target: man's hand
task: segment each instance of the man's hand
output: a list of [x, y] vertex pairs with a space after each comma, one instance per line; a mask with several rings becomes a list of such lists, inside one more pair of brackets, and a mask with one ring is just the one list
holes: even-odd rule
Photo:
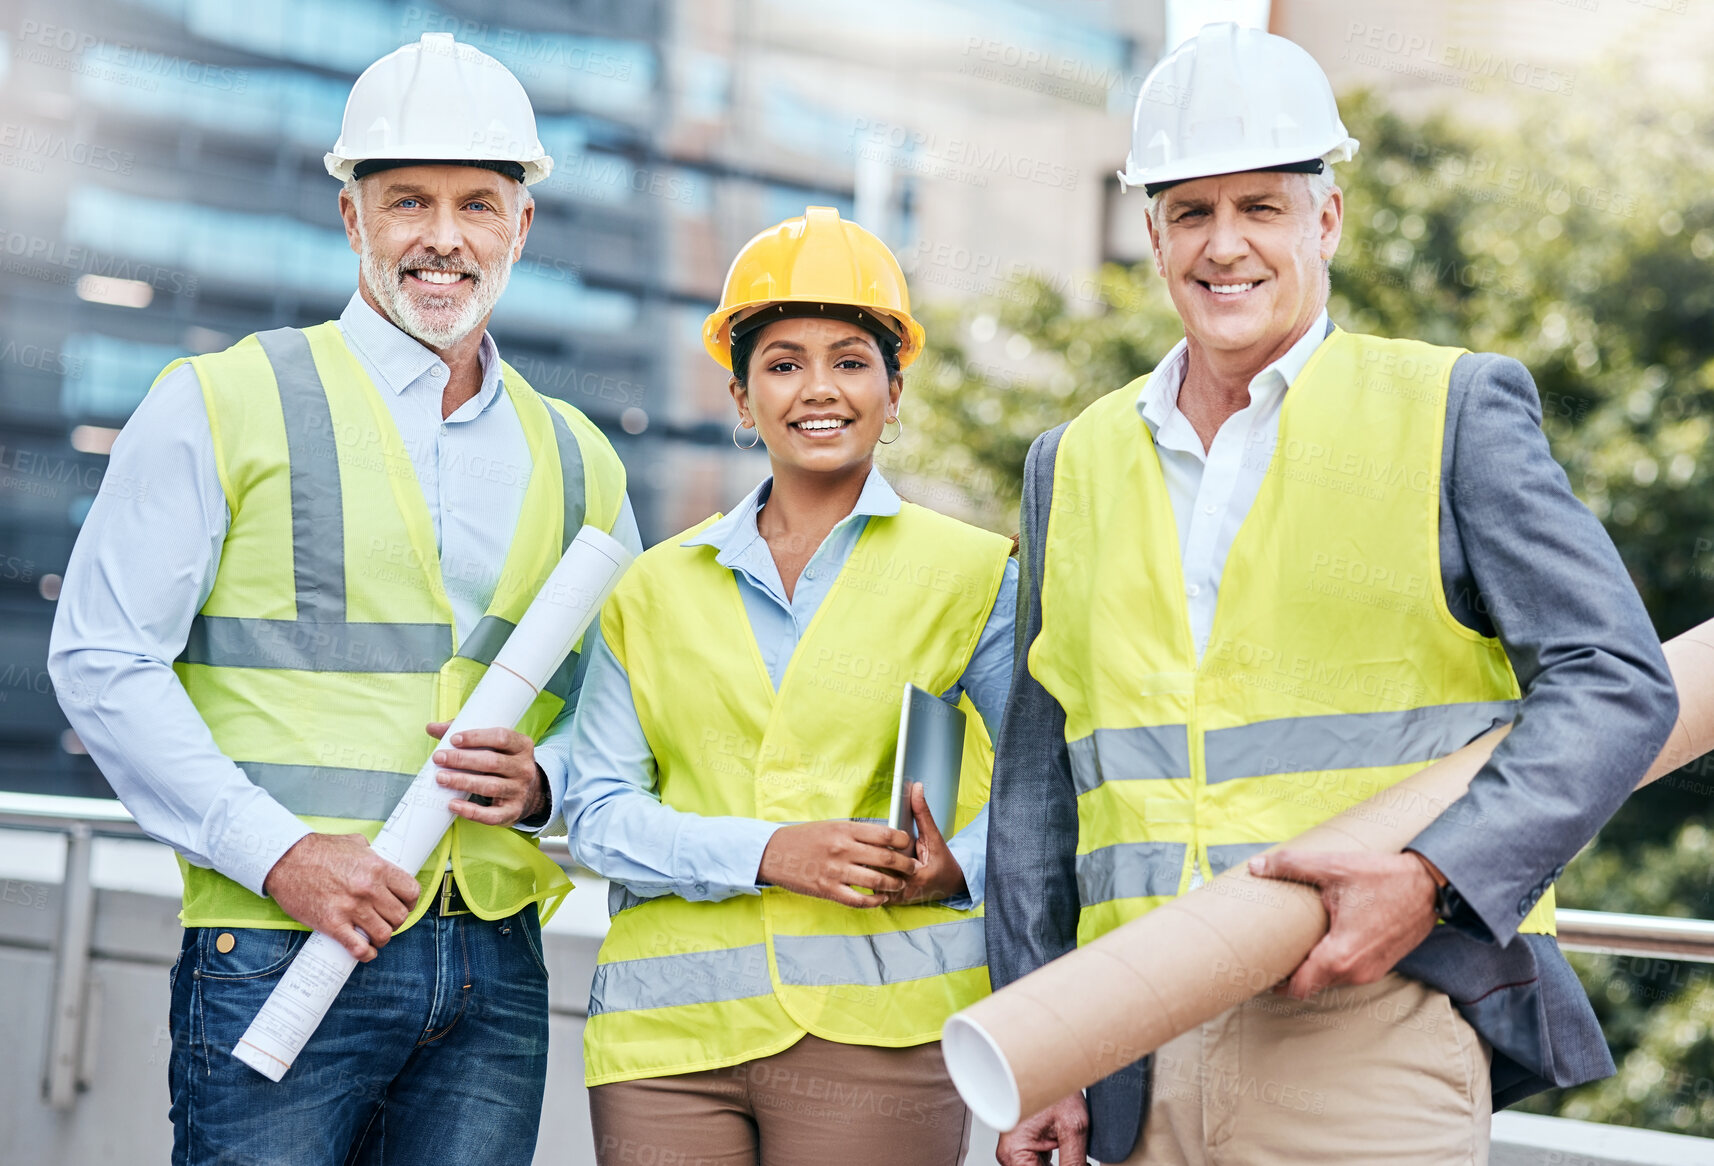
[[374, 853], [363, 834], [309, 834], [300, 839], [278, 859], [265, 878], [263, 890], [292, 918], [339, 941], [359, 962], [372, 960], [407, 916], [420, 895], [416, 878]]
[[[552, 804], [546, 776], [534, 759], [532, 739], [511, 729], [493, 728], [461, 731], [450, 743], [454, 748], [436, 750], [433, 761], [442, 767], [436, 777], [441, 786], [488, 798], [487, 806], [467, 799], [456, 799], [449, 805], [453, 813], [473, 821], [496, 826], [509, 826], [520, 820], [538, 817]], [[445, 734], [450, 722], [428, 724], [425, 731], [437, 741]]]
[[1368, 984], [1379, 980], [1432, 932], [1436, 922], [1436, 882], [1425, 861], [1414, 854], [1331, 853], [1281, 851], [1252, 858], [1248, 868], [1253, 875], [1305, 883], [1317, 887], [1330, 918], [1330, 928], [1282, 988], [1286, 995], [1302, 1000], [1330, 986]]
[[910, 793], [912, 810], [917, 830], [917, 850], [914, 869], [901, 890], [886, 896], [888, 905], [906, 905], [939, 901], [967, 892], [967, 886], [963, 871], [951, 854], [927, 807], [925, 790], [921, 783], [913, 783]]
[[[757, 880], [804, 894], [859, 908], [886, 906], [892, 895], [904, 889], [917, 864], [905, 851], [910, 842], [908, 834], [882, 824], [829, 820], [782, 827], [772, 834], [760, 861]], [[877, 894], [863, 894], [854, 887], [868, 888]]]
[[1060, 1166], [1084, 1166], [1087, 1160], [1088, 1109], [1082, 1093], [1074, 1093], [1048, 1108], [1025, 1119], [1011, 1131], [999, 1136], [995, 1159], [1000, 1166], [1048, 1166], [1051, 1152], [1058, 1149]]

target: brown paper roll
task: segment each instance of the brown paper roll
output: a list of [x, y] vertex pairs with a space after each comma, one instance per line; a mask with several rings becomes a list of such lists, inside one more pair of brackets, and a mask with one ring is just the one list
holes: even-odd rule
[[[1315, 888], [1255, 877], [1241, 864], [1203, 886], [1060, 958], [950, 1018], [943, 1032], [943, 1053], [953, 1081], [978, 1118], [1001, 1130], [1077, 1091], [1284, 979], [1295, 970], [1327, 930], [1328, 918]], [[1463, 794], [1508, 728], [1500, 728], [1275, 849], [1398, 853]], [[1714, 619], [1663, 646], [1680, 698], [1679, 723], [1638, 788], [1714, 749]]]

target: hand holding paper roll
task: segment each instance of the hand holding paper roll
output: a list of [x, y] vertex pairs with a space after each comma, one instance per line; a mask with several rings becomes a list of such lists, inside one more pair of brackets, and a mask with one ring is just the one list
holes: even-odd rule
[[[1002, 1131], [1110, 1074], [1291, 975], [1328, 929], [1328, 917], [1315, 888], [1257, 877], [1239, 865], [1193, 893], [1182, 896], [1039, 969], [949, 1019], [943, 1032], [943, 1050], [950, 1076], [979, 1119]], [[1277, 848], [1304, 851], [1397, 853], [1462, 795], [1508, 729], [1500, 728]], [[1639, 785], [1647, 784], [1714, 749], [1714, 623], [1713, 619], [1666, 643], [1665, 652], [1680, 698], [1679, 722], [1666, 745]]]
[[[572, 542], [447, 730], [440, 747], [449, 748], [450, 738], [465, 731], [515, 724], [568, 656], [633, 558], [620, 543], [592, 526], [584, 526]], [[314, 1032], [354, 968], [357, 960], [337, 941], [318, 932], [310, 936], [232, 1054], [272, 1080], [279, 1081]], [[435, 849], [454, 818], [449, 803], [467, 795], [439, 784], [437, 764], [429, 757], [373, 842], [373, 852], [414, 876]]]

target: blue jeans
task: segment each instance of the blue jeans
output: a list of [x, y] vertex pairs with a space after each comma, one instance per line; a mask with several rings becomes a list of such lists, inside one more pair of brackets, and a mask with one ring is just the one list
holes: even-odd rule
[[[547, 980], [536, 907], [502, 920], [484, 921], [471, 914], [440, 916], [433, 910], [390, 942], [374, 961], [359, 965], [311, 1040], [279, 1083], [271, 1082], [229, 1054], [309, 933], [289, 929], [189, 928], [171, 978], [172, 1053], [169, 1071], [175, 1166], [372, 1166], [440, 1162], [527, 1165], [533, 1157], [543, 1099], [549, 1036]], [[230, 952], [219, 951], [221, 935], [234, 937]]]

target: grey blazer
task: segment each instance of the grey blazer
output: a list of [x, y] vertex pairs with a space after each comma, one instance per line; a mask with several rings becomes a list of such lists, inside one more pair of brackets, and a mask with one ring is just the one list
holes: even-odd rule
[[[1406, 957], [1396, 970], [1444, 992], [1494, 1049], [1492, 1084], [1496, 1109], [1551, 1086], [1569, 1086], [1612, 1074], [1612, 1058], [1582, 987], [1552, 937], [1516, 934], [1523, 917], [1635, 786], [1676, 723], [1677, 699], [1654, 628], [1611, 541], [1595, 517], [1575, 498], [1540, 429], [1540, 407], [1533, 381], [1521, 363], [1491, 353], [1460, 357], [1451, 375], [1442, 468], [1440, 554], [1443, 589], [1453, 615], [1470, 628], [1501, 639], [1524, 693], [1513, 728], [1466, 794], [1411, 844], [1447, 875], [1464, 902], [1456, 917]], [[1037, 438], [1027, 457], [1021, 516], [1021, 567], [1014, 680], [997, 745], [990, 806], [986, 922], [989, 968], [996, 990], [1074, 948], [1079, 901], [1074, 864], [1078, 827], [1061, 707], [1029, 673], [1025, 655], [1041, 628], [1040, 583], [1061, 426]], [[1102, 1161], [1123, 1161], [1134, 1149], [1148, 1101], [1149, 1062], [1146, 1058], [1089, 1088], [1091, 1155]]]

